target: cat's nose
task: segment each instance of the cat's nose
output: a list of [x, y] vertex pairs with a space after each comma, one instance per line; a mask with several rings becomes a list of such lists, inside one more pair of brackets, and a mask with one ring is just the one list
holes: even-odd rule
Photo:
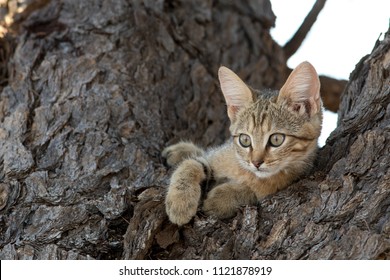
[[257, 169], [262, 165], [264, 161], [258, 160], [254, 160], [256, 161], [252, 161], [252, 163]]

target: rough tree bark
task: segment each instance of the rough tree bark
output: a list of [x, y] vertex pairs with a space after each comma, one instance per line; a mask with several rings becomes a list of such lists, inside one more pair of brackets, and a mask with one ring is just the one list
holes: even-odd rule
[[135, 1], [113, 0], [109, 1], [43, 0], [31, 3], [24, 14], [14, 16], [15, 21], [8, 31], [14, 33], [11, 39], [2, 38], [3, 53], [9, 56], [2, 65], [8, 65], [0, 96], [0, 259], [146, 259], [303, 259], [336, 258], [341, 259], [390, 258], [390, 174], [389, 170], [390, 130], [390, 34], [377, 44], [371, 55], [361, 60], [351, 77], [340, 106], [338, 127], [319, 154], [313, 173], [287, 189], [262, 201], [257, 207], [244, 207], [235, 218], [223, 221], [198, 214], [191, 223], [181, 228], [169, 223], [164, 210], [163, 200], [170, 173], [161, 161], [160, 152], [163, 147], [185, 137], [206, 146], [220, 144], [227, 136], [227, 118], [215, 75], [221, 63], [237, 71], [241, 77], [256, 88], [268, 87], [277, 88], [282, 84], [288, 71], [282, 48], [272, 41], [269, 31], [275, 20], [269, 1], [199, 1]]

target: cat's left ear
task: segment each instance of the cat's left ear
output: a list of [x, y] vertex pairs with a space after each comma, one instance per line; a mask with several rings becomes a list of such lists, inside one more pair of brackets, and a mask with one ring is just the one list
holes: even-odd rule
[[320, 83], [318, 75], [314, 67], [308, 62], [303, 62], [294, 69], [281, 89], [277, 101], [287, 104], [289, 110], [299, 113], [300, 115], [307, 114], [311, 117], [321, 110], [320, 87]]
[[222, 92], [225, 98], [227, 105], [229, 119], [233, 122], [235, 119], [236, 113], [242, 108], [248, 105], [253, 102], [253, 94], [249, 87], [232, 71], [226, 67], [222, 66], [219, 68], [218, 75]]

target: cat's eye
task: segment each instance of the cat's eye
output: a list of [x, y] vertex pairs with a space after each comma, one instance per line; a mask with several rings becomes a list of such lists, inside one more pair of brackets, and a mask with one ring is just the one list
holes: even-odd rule
[[284, 134], [276, 133], [274, 134], [272, 134], [269, 139], [269, 145], [273, 147], [278, 147], [282, 145], [285, 139], [285, 135]]
[[240, 134], [239, 137], [239, 142], [242, 147], [246, 148], [251, 146], [251, 139], [249, 135], [245, 134]]

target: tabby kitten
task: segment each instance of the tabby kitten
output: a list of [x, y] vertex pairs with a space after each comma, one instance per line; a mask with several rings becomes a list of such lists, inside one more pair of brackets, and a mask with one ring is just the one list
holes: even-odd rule
[[255, 203], [261, 198], [285, 188], [301, 175], [309, 170], [316, 155], [317, 141], [321, 131], [322, 115], [322, 103], [320, 97], [320, 83], [316, 71], [310, 63], [304, 61], [291, 73], [286, 82], [279, 92], [268, 91], [262, 92], [256, 91], [248, 87], [238, 76], [226, 67], [220, 67], [218, 74], [222, 92], [226, 100], [228, 116], [231, 122], [230, 129], [232, 139], [222, 146], [205, 151], [189, 142], [183, 142], [167, 147], [162, 153], [169, 165], [177, 167], [172, 176], [166, 198], [166, 211], [171, 222], [180, 225], [188, 223], [196, 213], [201, 199], [201, 184], [206, 180], [213, 180], [215, 184], [204, 201], [202, 209], [205, 214], [225, 218], [232, 217], [240, 206]]

